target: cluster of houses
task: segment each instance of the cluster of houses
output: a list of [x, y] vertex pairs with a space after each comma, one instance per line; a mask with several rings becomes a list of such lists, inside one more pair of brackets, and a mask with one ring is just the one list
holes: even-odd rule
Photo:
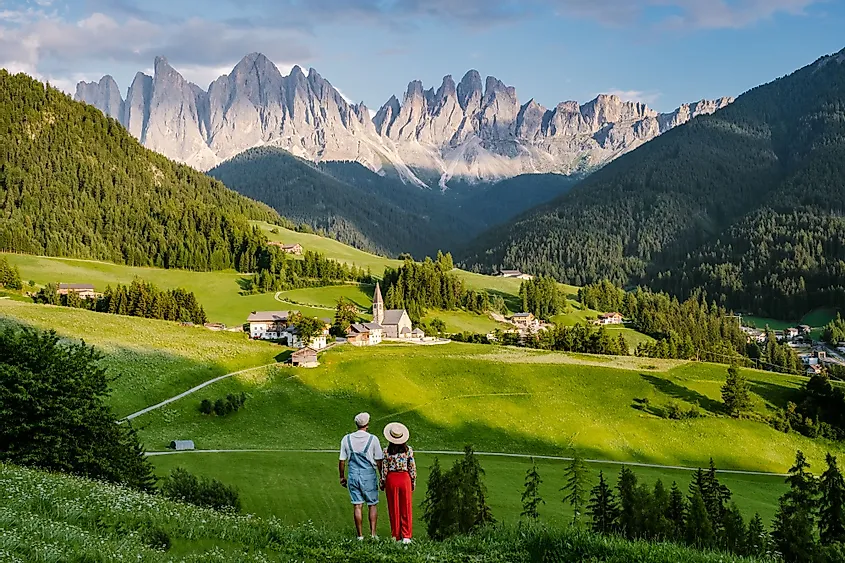
[[70, 294], [76, 294], [82, 299], [96, 299], [102, 296], [102, 294], [97, 292], [92, 284], [64, 283], [58, 283], [57, 292], [60, 296], [66, 296]]
[[[800, 325], [796, 327], [792, 327], [782, 330], [771, 331], [779, 342], [795, 343], [799, 341], [808, 340], [813, 329], [808, 325]], [[765, 343], [767, 339], [766, 331], [752, 327], [742, 326], [741, 329], [746, 335], [749, 342]]]
[[276, 247], [280, 249], [284, 252], [288, 254], [297, 255], [303, 255], [303, 248], [300, 243], [290, 244], [286, 244], [281, 242], [273, 241], [268, 242], [268, 246], [272, 246]]
[[[317, 353], [328, 347], [331, 323], [328, 319], [324, 319], [324, 331], [308, 341], [301, 338], [296, 327], [291, 324], [292, 313], [288, 311], [262, 311], [251, 313], [248, 317], [249, 334], [252, 339], [258, 339], [284, 342], [290, 347], [298, 349], [292, 354], [291, 363], [296, 367], [313, 367], [317, 365]], [[377, 345], [386, 340], [410, 341], [423, 342], [426, 338], [425, 333], [419, 328], [414, 328], [406, 310], [402, 309], [386, 310], [379, 284], [377, 282], [373, 299], [373, 321], [351, 324], [346, 335], [346, 342], [351, 345], [360, 347]]]

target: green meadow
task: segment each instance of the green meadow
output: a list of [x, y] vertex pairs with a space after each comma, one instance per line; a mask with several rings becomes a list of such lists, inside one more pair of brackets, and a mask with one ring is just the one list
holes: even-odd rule
[[[175, 395], [203, 381], [247, 367], [265, 366], [221, 381], [132, 421], [148, 451], [164, 451], [172, 439], [193, 439], [199, 449], [335, 450], [357, 411], [370, 411], [375, 432], [392, 419], [402, 421], [412, 429], [411, 445], [421, 451], [459, 451], [470, 442], [478, 451], [543, 456], [568, 456], [574, 449], [589, 460], [694, 468], [707, 465], [711, 455], [722, 469], [784, 473], [800, 448], [818, 468], [826, 452], [841, 453], [841, 447], [774, 430], [756, 419], [737, 420], [721, 415], [720, 388], [726, 375], [726, 366], [663, 360], [556, 353], [458, 343], [438, 346], [384, 345], [374, 348], [339, 347], [320, 354], [321, 367], [302, 371], [279, 364], [290, 352], [272, 344], [250, 341], [242, 334], [224, 333], [164, 322], [2, 300], [0, 304], [0, 322], [55, 330], [67, 338], [83, 338], [106, 354], [102, 364], [115, 378], [111, 402], [122, 416]], [[336, 459], [332, 453], [273, 451], [248, 453], [196, 453], [152, 457], [160, 475], [179, 465], [199, 474], [216, 477], [238, 487], [248, 511], [294, 523], [309, 521], [330, 529], [345, 530], [349, 520], [345, 491], [336, 485]], [[504, 522], [515, 522], [528, 459], [483, 456], [492, 508]], [[784, 488], [782, 477], [722, 474], [746, 515], [760, 512], [768, 521]], [[803, 379], [746, 369], [753, 393], [755, 412], [761, 416], [791, 399]], [[551, 523], [565, 523], [571, 515], [559, 499], [562, 482], [562, 461], [538, 459], [546, 502], [541, 514]], [[223, 418], [200, 414], [199, 403], [241, 391], [249, 396], [243, 410]], [[685, 491], [691, 472], [663, 467], [636, 467], [635, 472], [646, 482], [677, 483]], [[701, 418], [680, 421], [663, 418], [660, 413], [671, 401], [699, 411]], [[602, 470], [616, 478], [619, 464], [590, 463], [592, 479]], [[421, 483], [436, 455], [420, 453]], [[455, 456], [440, 454], [441, 462], [450, 464]]]

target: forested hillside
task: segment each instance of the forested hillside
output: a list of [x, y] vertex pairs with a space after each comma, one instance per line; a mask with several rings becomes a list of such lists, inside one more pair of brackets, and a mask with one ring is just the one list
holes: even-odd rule
[[467, 240], [492, 226], [506, 221], [530, 207], [547, 201], [568, 190], [576, 179], [553, 174], [520, 176], [494, 184], [466, 184], [455, 182], [455, 187], [444, 192], [405, 184], [389, 172], [379, 176], [357, 162], [323, 162], [315, 164], [298, 158], [279, 148], [263, 147], [248, 150], [213, 169], [208, 173], [243, 195], [264, 202], [286, 217], [325, 232], [340, 241], [361, 249], [394, 256], [407, 252], [418, 258], [465, 244]]
[[511, 225], [485, 233], [463, 253], [463, 264], [482, 270], [498, 266], [515, 267], [537, 274], [550, 274], [562, 281], [579, 285], [607, 278], [618, 284], [644, 283], [687, 296], [699, 285], [727, 304], [771, 315], [800, 315], [810, 307], [823, 304], [843, 306], [845, 259], [845, 50], [769, 84], [751, 90], [714, 115], [699, 117], [609, 164], [563, 196], [516, 219]]
[[91, 106], [74, 102], [66, 95], [23, 74], [12, 75], [0, 69], [0, 250], [35, 254], [105, 260], [132, 265], [208, 270], [235, 268], [246, 271], [254, 270], [267, 239], [247, 222], [251, 219], [280, 223], [280, 216], [269, 208], [230, 191], [219, 182], [142, 147], [118, 123]]

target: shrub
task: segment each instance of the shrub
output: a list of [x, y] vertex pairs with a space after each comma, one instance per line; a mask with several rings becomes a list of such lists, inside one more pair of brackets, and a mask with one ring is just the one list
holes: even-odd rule
[[169, 550], [171, 543], [171, 539], [169, 534], [161, 528], [151, 525], [142, 530], [140, 534], [141, 540], [144, 544], [156, 550], [165, 551]]
[[208, 415], [212, 413], [214, 409], [213, 405], [210, 400], [204, 399], [200, 405], [200, 412], [203, 414]]
[[665, 412], [667, 417], [673, 420], [681, 420], [683, 417], [683, 412], [681, 406], [678, 402], [674, 401], [670, 401], [666, 406]]
[[245, 404], [247, 396], [243, 392], [239, 394], [228, 394], [225, 399], [219, 398], [213, 403], [208, 399], [204, 399], [200, 405], [200, 412], [207, 415], [214, 414], [221, 417], [240, 410]]
[[240, 511], [241, 505], [238, 492], [236, 488], [225, 484], [217, 480], [204, 477], [199, 478], [183, 468], [175, 468], [161, 485], [161, 491], [163, 495], [169, 498], [182, 501], [202, 507], [225, 511], [227, 510], [236, 512]]

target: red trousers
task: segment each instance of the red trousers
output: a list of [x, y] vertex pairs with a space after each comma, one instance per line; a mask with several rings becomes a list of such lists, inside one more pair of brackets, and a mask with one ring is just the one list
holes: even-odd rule
[[412, 538], [412, 529], [413, 525], [412, 510], [413, 505], [411, 480], [409, 472], [389, 472], [385, 484], [385, 489], [388, 507], [391, 531], [393, 538], [397, 540]]

